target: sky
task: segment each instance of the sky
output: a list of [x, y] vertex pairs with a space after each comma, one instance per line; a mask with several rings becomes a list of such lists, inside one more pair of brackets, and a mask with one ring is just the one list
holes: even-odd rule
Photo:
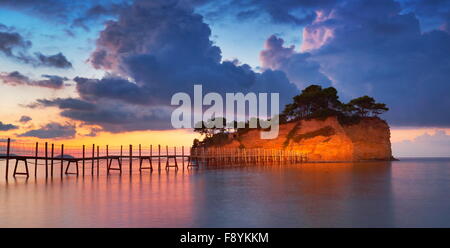
[[205, 91], [224, 92], [278, 92], [282, 106], [309, 84], [336, 87], [343, 102], [367, 94], [389, 106], [390, 111], [380, 116], [391, 125], [391, 139], [394, 156], [450, 156], [450, 62], [450, 2], [443, 0], [279, 0], [115, 0], [87, 1], [40, 0], [38, 4], [30, 0], [1, 0], [0, 7], [0, 139], [8, 137], [20, 140], [52, 140], [74, 144], [110, 144], [145, 143], [189, 146], [198, 135], [189, 130], [173, 130], [170, 126], [170, 97], [177, 92], [192, 92], [194, 83], [201, 83]]

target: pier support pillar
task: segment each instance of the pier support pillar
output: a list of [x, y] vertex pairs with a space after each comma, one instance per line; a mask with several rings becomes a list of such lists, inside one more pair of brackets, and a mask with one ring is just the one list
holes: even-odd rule
[[[14, 170], [13, 174], [14, 178], [16, 175], [26, 175], [28, 179], [29, 175], [29, 173], [27, 161], [25, 158], [17, 158], [16, 161]], [[18, 165], [19, 161], [20, 161], [24, 162], [25, 168], [25, 172], [17, 172]]]
[[[109, 157], [109, 162], [107, 159], [107, 174], [109, 174], [111, 170], [116, 170], [120, 172], [121, 175], [122, 171], [122, 161], [120, 156]], [[118, 167], [112, 167], [113, 160], [117, 160]]]
[[[149, 169], [151, 171], [153, 171], [152, 164], [152, 158], [150, 155], [149, 157], [145, 156], [139, 158], [140, 162], [139, 171], [141, 172], [142, 170]], [[143, 161], [146, 161], [144, 160], [148, 160], [149, 164], [149, 167], [143, 167]]]
[[[68, 174], [72, 174], [79, 175], [78, 160], [68, 160], [68, 162], [65, 172], [66, 176]], [[70, 165], [73, 163], [75, 163], [76, 169], [76, 173], [70, 173], [69, 171]]]

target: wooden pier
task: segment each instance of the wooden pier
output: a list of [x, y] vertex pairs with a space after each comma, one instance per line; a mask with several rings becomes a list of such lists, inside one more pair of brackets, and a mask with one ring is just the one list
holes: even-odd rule
[[229, 165], [236, 164], [240, 165], [255, 164], [284, 163], [302, 163], [307, 161], [306, 154], [299, 151], [293, 150], [264, 149], [262, 148], [244, 149], [238, 148], [192, 148], [189, 158], [191, 162], [189, 166], [202, 165]]
[[[106, 176], [113, 172], [122, 173], [125, 164], [132, 175], [134, 160], [140, 173], [146, 170], [151, 171], [164, 169], [168, 170], [172, 168], [176, 170], [201, 166], [224, 165], [241, 165], [279, 163], [301, 163], [307, 161], [306, 155], [298, 151], [290, 150], [262, 149], [247, 149], [199, 148], [172, 147], [157, 145], [150, 145], [146, 147], [138, 145], [137, 152], [133, 152], [133, 146], [129, 145], [128, 150], [123, 146], [98, 146], [94, 144], [90, 147], [84, 146], [70, 146], [50, 144], [46, 141], [45, 144], [12, 142], [8, 138], [6, 142], [0, 142], [0, 161], [5, 160], [5, 177], [10, 176], [10, 162], [15, 162], [12, 177], [23, 176], [29, 177], [32, 173], [36, 178], [40, 169], [44, 169], [46, 178], [53, 178], [57, 173], [62, 178], [66, 175], [100, 175], [101, 171], [105, 171]], [[34, 166], [33, 170], [29, 169], [30, 164]], [[55, 167], [59, 167], [59, 171], [55, 171]]]

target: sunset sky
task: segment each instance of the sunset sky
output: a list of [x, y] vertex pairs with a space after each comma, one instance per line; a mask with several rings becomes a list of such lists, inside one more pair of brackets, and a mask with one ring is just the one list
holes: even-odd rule
[[241, 0], [129, 0], [73, 1], [51, 0], [0, 0], [0, 139], [11, 138], [21, 140], [53, 140], [75, 144], [109, 144], [113, 145], [133, 143], [173, 145], [191, 145], [196, 135], [190, 130], [172, 130], [170, 124], [170, 97], [177, 92], [192, 92], [193, 84], [202, 84], [205, 92], [280, 92], [281, 104], [285, 104], [302, 89], [311, 84], [336, 87], [343, 102], [367, 94], [390, 106], [390, 111], [381, 117], [390, 123], [394, 156], [450, 156], [450, 2], [443, 0], [341, 0]]

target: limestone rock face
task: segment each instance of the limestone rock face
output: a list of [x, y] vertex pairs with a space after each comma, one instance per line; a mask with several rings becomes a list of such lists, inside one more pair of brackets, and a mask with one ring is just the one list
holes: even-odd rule
[[364, 118], [358, 124], [348, 125], [343, 125], [334, 117], [330, 117], [324, 120], [304, 120], [280, 125], [279, 135], [277, 139], [265, 140], [260, 138], [260, 130], [254, 129], [242, 134], [238, 137], [230, 137], [230, 142], [220, 147], [229, 148], [238, 148], [236, 147], [297, 150], [306, 153], [309, 161], [319, 161], [323, 162], [342, 161], [388, 160], [392, 160], [392, 155], [390, 139], [390, 130], [388, 124], [384, 121], [378, 118]]

